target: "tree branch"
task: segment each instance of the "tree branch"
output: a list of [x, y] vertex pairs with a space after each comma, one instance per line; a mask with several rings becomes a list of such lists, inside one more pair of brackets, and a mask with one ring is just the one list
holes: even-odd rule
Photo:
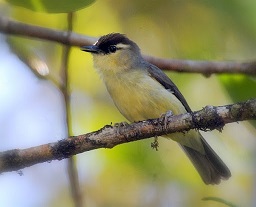
[[202, 61], [188, 60], [170, 59], [158, 58], [150, 56], [143, 56], [146, 60], [162, 69], [167, 70], [178, 72], [179, 72], [201, 73], [208, 77], [209, 76], [215, 73], [216, 74], [228, 73], [229, 74], [238, 74], [236, 73], [251, 75], [256, 75], [256, 61], [243, 62], [227, 61]]
[[216, 107], [212, 106], [207, 106], [201, 110], [196, 112], [182, 114], [176, 116], [168, 117], [168, 122], [166, 123], [164, 118], [153, 119], [130, 124], [117, 124], [114, 126], [108, 125], [97, 131], [64, 139], [57, 142], [42, 145], [25, 149], [17, 149], [6, 151], [0, 153], [0, 173], [18, 170], [31, 166], [35, 164], [55, 160], [61, 160], [76, 154], [100, 148], [112, 148], [117, 145], [134, 141], [145, 139], [150, 137], [159, 136], [176, 132], [183, 132], [192, 129], [197, 129], [206, 131], [215, 129], [222, 130], [225, 124], [235, 122], [246, 120], [256, 119], [256, 98], [240, 103]]
[[[68, 135], [69, 136], [73, 135], [72, 128], [72, 120], [70, 93], [70, 82], [69, 69], [68, 65], [70, 58], [71, 46], [69, 45], [64, 45], [62, 52], [61, 69], [62, 85], [60, 88], [64, 96], [65, 101], [66, 115], [66, 119]], [[71, 156], [67, 161], [67, 169], [69, 177], [70, 187], [70, 189], [74, 204], [75, 207], [81, 207], [83, 206], [83, 202], [82, 195], [79, 183], [79, 179], [77, 167], [76, 162], [75, 156]], [[67, 33], [71, 33], [73, 29], [73, 25], [74, 13], [73, 14], [72, 12], [67, 14]]]
[[0, 16], [0, 32], [12, 35], [18, 35], [26, 37], [36, 38], [38, 39], [51, 41], [59, 43], [66, 45], [77, 46], [90, 45], [94, 43], [94, 42], [98, 39], [87, 36], [81, 35], [75, 33], [71, 33], [67, 31], [63, 31], [52, 29], [50, 29], [23, 23], [5, 18], [7, 17]]
[[[225, 61], [222, 62], [218, 61], [202, 61], [184, 60], [166, 59], [149, 56], [144, 55], [144, 58], [148, 61], [154, 64], [160, 68], [164, 70], [169, 70], [179, 72], [200, 73], [204, 74], [208, 76], [214, 73], [238, 73], [250, 75], [256, 75], [256, 61], [241, 62]], [[44, 40], [48, 40], [67, 45], [76, 46], [81, 46], [90, 45], [94, 43], [97, 39], [92, 37], [82, 35], [74, 33], [70, 33], [66, 31], [62, 31], [51, 29], [41, 27], [27, 24], [12, 20], [2, 16], [0, 16], [0, 32], [12, 35], [18, 35], [27, 37], [38, 38]]]

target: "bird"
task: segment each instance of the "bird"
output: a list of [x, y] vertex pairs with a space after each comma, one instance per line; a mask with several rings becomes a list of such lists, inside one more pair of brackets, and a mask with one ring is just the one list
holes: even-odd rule
[[[82, 46], [81, 50], [92, 54], [93, 58], [94, 67], [101, 77], [116, 107], [125, 118], [131, 122], [135, 122], [150, 119], [158, 118], [167, 112], [171, 112], [174, 115], [190, 112], [192, 111], [184, 97], [173, 82], [161, 69], [145, 60], [142, 55], [139, 46], [125, 35], [120, 33], [111, 33], [100, 37], [93, 45]], [[179, 143], [179, 144], [194, 166], [205, 184], [219, 184], [222, 180], [226, 180], [231, 176], [231, 172], [227, 166], [205, 140], [198, 130], [193, 129], [185, 133], [175, 133], [166, 135], [166, 137]]]

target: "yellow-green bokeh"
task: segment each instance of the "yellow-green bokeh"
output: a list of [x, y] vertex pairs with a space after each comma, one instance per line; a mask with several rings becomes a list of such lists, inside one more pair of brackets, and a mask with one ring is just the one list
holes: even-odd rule
[[[203, 134], [219, 155], [223, 158], [232, 171], [232, 178], [218, 186], [205, 186], [192, 166], [177, 144], [169, 140], [159, 139], [159, 151], [152, 150], [150, 146], [151, 140], [146, 140], [134, 143], [125, 144], [111, 149], [93, 151], [97, 161], [102, 167], [94, 183], [87, 182], [81, 183], [87, 203], [94, 206], [173, 206], [222, 206], [212, 201], [201, 201], [203, 197], [211, 196], [223, 198], [239, 206], [252, 206], [255, 168], [255, 130], [250, 124], [234, 123], [224, 127], [222, 134], [216, 131]], [[113, 32], [119, 32], [124, 33], [141, 47], [143, 53], [160, 57], [186, 59], [223, 60], [248, 60], [255, 59], [256, 33], [255, 21], [256, 17], [256, 5], [252, 0], [250, 5], [247, 1], [202, 1], [198, 0], [188, 1], [171, 1], [167, 0], [155, 1], [137, 1], [99, 0], [87, 8], [75, 13], [73, 26], [74, 32], [96, 37]], [[81, 134], [98, 129], [108, 124], [125, 121], [113, 104], [100, 78], [94, 69], [91, 56], [83, 52], [78, 48], [72, 48], [69, 63], [69, 76], [72, 94], [72, 122], [74, 134]], [[188, 101], [193, 109], [198, 110], [207, 105], [223, 105], [233, 102], [228, 93], [220, 81], [218, 76], [205, 77], [199, 74], [176, 74], [168, 72]], [[56, 29], [65, 29], [67, 24], [65, 14], [50, 14], [38, 13], [16, 7], [10, 7], [10, 16], [19, 21]], [[49, 76], [58, 82], [62, 82], [59, 76], [61, 51], [61, 44], [41, 42], [39, 43], [30, 42], [37, 50], [41, 50], [50, 68]], [[65, 202], [62, 197], [63, 193], [67, 196], [68, 185], [65, 189], [60, 189], [56, 194], [56, 199], [48, 202], [53, 206], [58, 206], [64, 203], [73, 206], [71, 201]], [[82, 160], [88, 153], [84, 153], [77, 158]], [[81, 161], [78, 170], [84, 167]], [[177, 197], [180, 204], [175, 203]], [[247, 90], [256, 90], [254, 87]]]

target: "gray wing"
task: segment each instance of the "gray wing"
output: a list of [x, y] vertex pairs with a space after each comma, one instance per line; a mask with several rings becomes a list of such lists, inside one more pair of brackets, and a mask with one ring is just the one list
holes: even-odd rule
[[[205, 155], [196, 150], [186, 146], [181, 145], [184, 150], [195, 167], [199, 173], [201, 177], [206, 184], [219, 184], [222, 179], [228, 179], [231, 175], [230, 171], [223, 161], [220, 158], [209, 145], [199, 133], [205, 152]], [[145, 62], [148, 71], [151, 76], [164, 86], [166, 89], [171, 91], [181, 102], [187, 111], [191, 113], [191, 110], [182, 94], [180, 92], [177, 87], [169, 78], [165, 73], [155, 66], [149, 63]]]
[[181, 93], [177, 87], [164, 72], [154, 65], [147, 62], [142, 63], [147, 65], [146, 66], [146, 67], [148, 71], [151, 76], [152, 77], [157, 80], [160, 84], [164, 86], [164, 88], [171, 91], [180, 101], [183, 105], [187, 111], [188, 112], [192, 112], [192, 111], [189, 106], [183, 95]]

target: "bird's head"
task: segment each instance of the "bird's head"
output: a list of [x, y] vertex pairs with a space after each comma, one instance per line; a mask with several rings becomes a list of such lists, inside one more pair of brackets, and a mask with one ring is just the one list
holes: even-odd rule
[[112, 72], [116, 73], [117, 72], [134, 68], [142, 59], [141, 55], [140, 50], [136, 43], [135, 43], [129, 39], [124, 35], [119, 33], [112, 33], [103, 36], [99, 38], [97, 42], [90, 46], [84, 46], [80, 49], [86, 52], [90, 52], [93, 56], [95, 68], [101, 73], [108, 72], [106, 73]]

